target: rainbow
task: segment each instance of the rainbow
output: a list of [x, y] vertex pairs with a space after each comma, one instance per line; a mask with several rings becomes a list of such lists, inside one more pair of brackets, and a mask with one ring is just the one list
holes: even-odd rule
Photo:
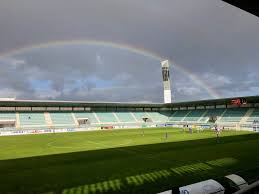
[[[52, 41], [44, 43], [36, 44], [31, 45], [13, 49], [6, 52], [0, 53], [0, 58], [7, 58], [19, 54], [33, 50], [38, 49], [46, 48], [54, 46], [80, 45], [84, 44], [87, 45], [104, 46], [131, 52], [147, 57], [160, 61], [167, 59], [167, 58], [151, 51], [143, 48], [133, 46], [123, 43], [117, 43], [106, 41], [93, 40], [83, 39], [78, 39], [76, 40], [68, 40]], [[215, 90], [210, 86], [203, 80], [199, 78], [199, 76], [192, 72], [188, 69], [176, 63], [175, 63], [171, 60], [169, 60], [172, 65], [173, 63], [173, 68], [174, 68], [186, 75], [188, 77], [195, 83], [205, 90], [206, 90], [209, 95], [213, 98], [220, 98], [220, 96], [216, 90]]]

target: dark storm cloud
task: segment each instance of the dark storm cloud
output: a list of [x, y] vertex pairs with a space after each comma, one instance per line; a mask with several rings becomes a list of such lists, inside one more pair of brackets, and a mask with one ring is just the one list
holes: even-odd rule
[[[92, 39], [122, 42], [138, 47], [142, 47], [157, 53], [173, 61], [195, 73], [223, 96], [229, 96], [247, 94], [253, 95], [258, 94], [258, 76], [251, 77], [251, 72], [259, 72], [259, 57], [257, 53], [259, 49], [259, 19], [219, 0], [215, 1], [199, 0], [192, 1], [186, 0], [123, 0], [92, 1], [78, 0], [71, 1], [55, 0], [36, 1], [32, 0], [1, 0], [0, 5], [0, 53], [19, 47], [57, 40], [84, 39]], [[15, 56], [12, 60], [25, 60], [24, 64], [17, 65], [17, 71], [3, 72], [8, 69], [6, 63], [1, 62], [1, 77], [0, 82], [1, 88], [5, 88], [6, 93], [15, 93], [21, 98], [35, 98], [90, 99], [127, 101], [142, 100], [162, 101], [162, 90], [159, 63], [157, 67], [154, 61], [140, 56], [102, 48], [83, 48], [74, 46], [69, 49], [59, 48], [44, 50], [34, 53], [26, 53], [20, 56]], [[210, 97], [204, 89], [198, 86], [190, 79], [173, 68], [172, 77], [172, 85], [175, 100], [186, 100], [206, 98]], [[49, 79], [50, 87], [38, 92], [29, 82], [37, 78], [45, 82]], [[104, 81], [115, 80], [114, 87], [107, 87], [103, 88], [88, 77], [95, 77]], [[81, 79], [84, 84], [76, 84], [76, 78]], [[83, 94], [81, 90], [89, 92]], [[125, 89], [127, 85], [130, 89]]]
[[16, 90], [19, 92], [23, 93], [23, 95], [26, 93], [30, 93], [32, 90], [33, 89], [29, 87], [29, 84], [27, 79], [23, 79], [27, 76], [24, 74], [17, 74], [16, 69], [17, 64], [19, 66], [23, 64], [24, 63], [21, 59], [21, 61], [17, 60], [8, 59], [6, 60], [0, 60], [1, 65], [0, 80], [0, 84], [1, 82], [0, 88], [3, 90], [10, 90], [10, 89], [15, 91]]
[[[36, 98], [61, 99], [90, 100], [127, 101], [137, 101], [137, 99], [143, 101], [161, 101], [163, 92], [162, 89], [162, 80], [160, 66], [160, 61], [149, 58], [145, 56], [123, 50], [119, 50], [115, 48], [107, 47], [99, 47], [92, 45], [69, 45], [67, 46], [53, 46], [46, 49], [37, 49], [32, 52], [28, 52], [13, 56], [17, 60], [23, 61], [25, 63], [17, 64], [13, 70], [17, 74], [29, 82], [35, 91], [29, 94]], [[77, 52], [67, 52], [76, 48]], [[44, 96], [44, 91], [49, 94]], [[82, 55], [77, 53], [84, 51]], [[23, 96], [18, 97], [23, 98]]]

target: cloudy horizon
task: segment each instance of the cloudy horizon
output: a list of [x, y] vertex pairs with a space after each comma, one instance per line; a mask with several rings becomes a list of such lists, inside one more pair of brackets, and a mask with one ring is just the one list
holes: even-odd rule
[[259, 49], [259, 18], [219, 0], [214, 1], [200, 0], [193, 2], [186, 0], [163, 0], [159, 1], [133, 0], [118, 1], [120, 0], [95, 1], [79, 0], [65, 2], [61, 0], [52, 0], [39, 1], [29, 0], [17, 1], [1, 0], [0, 8], [0, 98], [13, 97], [20, 99], [59, 100], [66, 100], [138, 102], [163, 102], [163, 93], [162, 78], [160, 62], [161, 58], [171, 60], [171, 69], [172, 101], [184, 101], [230, 97], [259, 95], [259, 57], [257, 53]]

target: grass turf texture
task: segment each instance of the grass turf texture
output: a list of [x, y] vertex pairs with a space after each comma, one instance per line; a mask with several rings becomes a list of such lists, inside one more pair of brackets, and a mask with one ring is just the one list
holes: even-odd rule
[[[152, 129], [144, 129], [144, 137], [142, 129], [84, 132], [18, 136], [0, 137], [0, 144], [1, 148], [0, 155], [0, 193], [24, 193], [69, 194], [98, 193], [154, 193], [169, 189], [175, 186], [180, 186], [212, 178], [220, 179], [224, 176], [234, 172], [249, 180], [255, 179], [259, 173], [259, 134], [246, 132], [226, 131], [222, 132], [219, 143], [217, 143], [214, 131], [195, 132], [191, 134], [180, 129], [166, 128], [154, 128]], [[168, 140], [164, 139], [166, 130], [168, 134]]]

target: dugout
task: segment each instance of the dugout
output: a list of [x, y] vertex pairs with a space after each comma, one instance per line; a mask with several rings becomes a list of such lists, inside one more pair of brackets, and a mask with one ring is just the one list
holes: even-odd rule
[[79, 126], [84, 125], [90, 125], [91, 123], [89, 119], [87, 118], [79, 118], [77, 119]]
[[16, 124], [16, 121], [14, 120], [0, 120], [0, 128], [15, 128]]
[[147, 117], [143, 117], [142, 119], [143, 121], [148, 123], [153, 122], [151, 118]]

